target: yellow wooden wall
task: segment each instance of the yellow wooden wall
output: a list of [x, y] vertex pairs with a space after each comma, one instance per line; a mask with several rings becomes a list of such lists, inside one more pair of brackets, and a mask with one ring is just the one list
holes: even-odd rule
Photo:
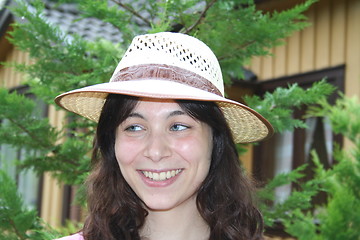
[[[63, 198], [64, 188], [63, 184], [61, 184], [56, 180], [48, 173], [45, 173], [43, 179], [43, 190], [42, 195], [41, 216], [46, 222], [53, 226], [61, 226], [63, 207]], [[58, 128], [58, 130], [62, 130], [65, 117], [65, 111], [57, 111], [53, 105], [49, 106], [48, 113], [50, 124], [54, 127]]]
[[[9, 67], [0, 66], [0, 87], [2, 87], [10, 89], [21, 85], [24, 79], [24, 75], [20, 73]], [[28, 55], [28, 54], [18, 51], [12, 48], [13, 49], [9, 49], [4, 57], [4, 61], [9, 63], [13, 62], [29, 64], [30, 63], [30, 59]]]
[[[306, 15], [311, 25], [302, 31], [296, 33], [285, 40], [286, 44], [272, 49], [271, 50], [275, 57], [254, 57], [249, 68], [258, 76], [259, 80], [264, 81], [284, 76], [307, 72], [335, 66], [342, 64], [346, 64], [345, 94], [351, 96], [360, 94], [360, 0], [320, 0], [307, 11]], [[285, 4], [286, 0], [275, 1], [279, 4]], [[266, 0], [260, 7], [266, 8]]]

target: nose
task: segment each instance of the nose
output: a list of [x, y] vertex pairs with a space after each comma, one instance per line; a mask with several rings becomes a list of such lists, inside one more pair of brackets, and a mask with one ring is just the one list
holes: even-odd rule
[[155, 162], [160, 161], [165, 158], [170, 156], [171, 154], [171, 149], [169, 144], [170, 144], [164, 133], [158, 133], [152, 132], [147, 139], [147, 142], [146, 147], [144, 151], [144, 156], [150, 159]]

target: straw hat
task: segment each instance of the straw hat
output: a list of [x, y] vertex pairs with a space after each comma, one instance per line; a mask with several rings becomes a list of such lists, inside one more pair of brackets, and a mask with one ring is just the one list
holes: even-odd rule
[[220, 66], [215, 56], [208, 46], [196, 38], [184, 34], [164, 32], [153, 34], [141, 35], [134, 38], [127, 51], [115, 70], [109, 82], [90, 86], [64, 93], [56, 97], [55, 102], [66, 110], [73, 112], [94, 121], [98, 121], [104, 103], [109, 93], [120, 94], [142, 97], [207, 101], [213, 101], [220, 107], [232, 131], [235, 142], [240, 143], [259, 141], [271, 135], [273, 131], [271, 124], [259, 114], [245, 105], [231, 100], [224, 97], [224, 86]]

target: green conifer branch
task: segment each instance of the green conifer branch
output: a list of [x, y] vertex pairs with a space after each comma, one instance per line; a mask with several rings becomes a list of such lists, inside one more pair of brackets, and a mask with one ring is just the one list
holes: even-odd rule
[[206, 14], [210, 8], [214, 5], [217, 0], [211, 0], [210, 2], [206, 2], [206, 6], [205, 7], [198, 17], [196, 21], [190, 26], [181, 32], [185, 33], [183, 34], [188, 34], [192, 32], [201, 22], [204, 18], [205, 18]]
[[141, 14], [134, 10], [134, 8], [133, 8], [129, 5], [125, 4], [118, 0], [110, 0], [119, 6], [123, 8], [131, 13], [135, 16], [140, 19], [149, 27], [151, 27], [151, 23], [148, 19], [144, 18]]

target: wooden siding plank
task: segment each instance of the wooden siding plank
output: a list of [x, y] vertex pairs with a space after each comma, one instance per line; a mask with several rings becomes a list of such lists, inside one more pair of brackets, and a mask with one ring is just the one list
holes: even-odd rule
[[257, 57], [252, 57], [250, 64], [248, 67], [255, 75], [259, 78], [259, 77], [261, 70], [261, 57], [255, 56]]
[[360, 34], [360, 0], [349, 0], [347, 8], [347, 29], [346, 33], [347, 37], [346, 43], [346, 67], [345, 88], [345, 92], [347, 96], [360, 95]]
[[314, 7], [311, 7], [306, 14], [311, 25], [303, 30], [302, 31], [300, 35], [301, 40], [300, 41], [300, 68], [301, 72], [305, 72], [314, 70], [315, 66], [314, 61], [315, 63], [315, 11]]
[[246, 170], [246, 172], [251, 174], [253, 171], [252, 165], [253, 153], [253, 147], [250, 145], [245, 146], [245, 147], [247, 150], [245, 154], [241, 155], [240, 160], [241, 161], [243, 165]]
[[63, 198], [62, 197], [63, 187], [59, 185], [59, 183], [53, 178], [52, 178], [50, 173], [45, 173], [44, 175], [42, 201], [41, 215], [40, 217], [44, 219], [44, 221], [51, 225], [52, 226], [56, 227], [61, 226], [62, 212], [62, 202]]
[[[15, 72], [15, 69], [10, 67], [5, 67], [3, 66], [0, 70], [0, 78], [1, 86], [7, 88], [11, 88], [16, 87], [20, 85], [21, 79], [23, 79], [23, 75], [21, 73]], [[14, 62], [18, 59], [20, 59], [18, 56], [18, 51], [14, 49], [11, 51], [10, 51], [6, 57], [6, 62]]]
[[345, 63], [346, 35], [346, 23], [347, 25], [346, 16], [347, 15], [346, 8], [346, 0], [342, 1], [332, 0], [331, 5], [331, 20], [330, 18], [331, 24], [331, 38], [330, 61], [330, 66], [336, 66]]
[[290, 37], [289, 38], [287, 48], [287, 67], [286, 71], [288, 75], [291, 75], [296, 74], [300, 72], [300, 43], [301, 45], [300, 38], [300, 32], [296, 32]]
[[5, 87], [4, 80], [4, 68], [2, 67], [0, 67], [0, 87]]
[[[274, 74], [273, 75], [274, 61], [274, 57], [270, 55], [271, 56], [267, 56], [263, 57], [262, 62], [262, 67], [261, 72], [260, 79], [269, 79], [273, 78]], [[274, 49], [270, 49], [269, 51], [272, 55], [274, 53]]]
[[286, 60], [287, 53], [287, 49], [288, 41], [286, 38], [285, 45], [277, 46], [274, 50], [274, 78], [282, 76], [286, 74], [286, 65], [287, 59]]
[[[61, 224], [63, 203], [63, 186], [56, 181], [48, 172], [44, 176], [44, 182], [42, 204], [41, 216], [45, 221], [53, 226], [60, 226]], [[63, 122], [65, 118], [65, 111], [57, 111], [54, 105], [49, 106], [49, 111], [48, 115], [51, 125], [59, 130], [63, 129]]]
[[5, 88], [7, 87], [6, 84], [6, 80], [5, 82], [6, 78], [6, 70], [5, 72], [6, 68], [3, 66], [1, 66], [0, 69], [0, 86]]
[[[18, 86], [18, 82], [16, 78], [15, 79], [16, 75], [16, 74], [15, 70], [11, 68], [7, 68], [8, 73], [6, 81], [7, 81], [7, 86], [10, 88]], [[10, 61], [13, 62], [14, 62], [14, 52], [12, 52], [12, 54], [10, 56]]]
[[316, 38], [315, 45], [316, 43], [315, 52], [315, 65], [316, 69], [324, 68], [329, 66], [330, 60], [330, 38], [331, 34], [330, 25], [330, 4], [329, 0], [321, 0], [315, 4], [316, 14], [315, 18], [316, 24]]
[[[20, 73], [13, 68], [9, 68], [8, 71], [10, 72], [10, 76], [9, 81], [13, 88], [14, 87], [20, 86], [21, 81], [20, 80]], [[11, 61], [14, 62], [18, 61], [17, 60], [18, 51], [14, 51], [11, 57]]]

